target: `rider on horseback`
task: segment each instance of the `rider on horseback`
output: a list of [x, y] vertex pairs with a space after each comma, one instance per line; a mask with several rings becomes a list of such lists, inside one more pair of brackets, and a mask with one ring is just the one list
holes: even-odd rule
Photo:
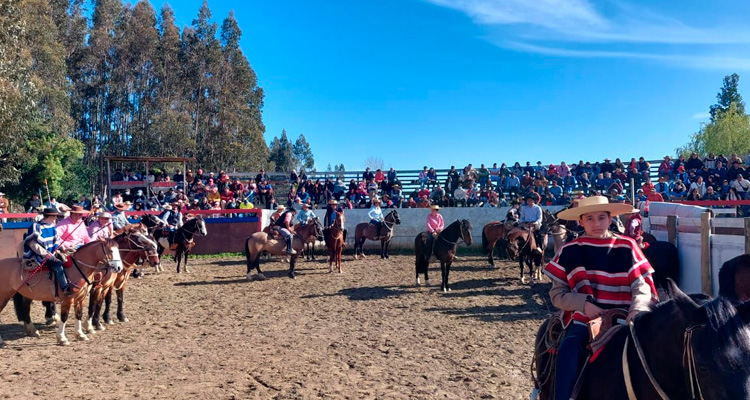
[[59, 213], [56, 209], [49, 207], [44, 209], [43, 214], [43, 219], [32, 224], [24, 241], [24, 249], [23, 260], [33, 260], [40, 264], [44, 263], [52, 270], [56, 277], [62, 291], [65, 296], [72, 296], [75, 291], [75, 286], [68, 281], [63, 269], [63, 262], [55, 256], [58, 248], [58, 242], [60, 238], [55, 225]]
[[442, 215], [440, 215], [438, 211], [441, 207], [438, 205], [432, 205], [430, 214], [427, 217], [427, 231], [435, 237], [444, 229], [444, 221]]
[[294, 230], [293, 230], [291, 222], [296, 212], [295, 208], [291, 208], [286, 211], [277, 218], [274, 223], [274, 227], [275, 231], [279, 233], [286, 241], [287, 246], [286, 253], [289, 254], [296, 254], [296, 251], [292, 248], [293, 234]]
[[[324, 231], [330, 228], [334, 223], [337, 217], [337, 214], [341, 214], [344, 212], [342, 207], [338, 206], [338, 201], [332, 199], [328, 201], [326, 209], [326, 213], [324, 217]], [[346, 241], [347, 231], [344, 227], [342, 221], [343, 237], [344, 241]]]
[[308, 203], [301, 203], [302, 210], [297, 214], [296, 221], [301, 225], [299, 226], [304, 226], [310, 222], [315, 218], [315, 214], [311, 211]]
[[178, 204], [176, 208], [169, 204], [164, 204], [162, 213], [157, 217], [160, 219], [166, 224], [166, 229], [171, 232], [174, 232], [175, 230], [183, 225], [183, 218]]
[[537, 249], [541, 250], [542, 238], [540, 230], [541, 226], [543, 213], [541, 207], [534, 202], [538, 198], [531, 193], [529, 193], [524, 198], [525, 203], [520, 210], [520, 218], [519, 222], [521, 227], [532, 231], [537, 244]]
[[566, 209], [558, 214], [558, 218], [566, 220], [578, 220], [585, 231], [585, 235], [564, 246], [545, 268], [545, 274], [550, 277], [553, 283], [549, 293], [553, 305], [564, 311], [563, 322], [566, 329], [557, 351], [554, 400], [570, 400], [585, 356], [585, 350], [590, 338], [587, 323], [601, 315], [605, 309], [620, 308], [629, 309], [627, 320], [631, 321], [638, 312], [645, 311], [657, 297], [652, 277], [653, 269], [634, 240], [615, 235], [608, 230], [613, 216], [636, 211], [630, 205], [621, 203], [609, 203], [605, 196], [593, 196], [579, 201], [578, 207]]
[[372, 206], [368, 212], [368, 216], [371, 220], [370, 223], [376, 226], [376, 235], [375, 240], [378, 240], [380, 238], [382, 226], [384, 219], [383, 213], [380, 207], [380, 200], [376, 197], [372, 197]]

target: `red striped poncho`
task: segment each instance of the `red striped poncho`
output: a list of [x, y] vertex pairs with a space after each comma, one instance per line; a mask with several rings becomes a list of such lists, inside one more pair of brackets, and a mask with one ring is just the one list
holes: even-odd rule
[[[584, 293], [592, 296], [595, 304], [604, 309], [619, 308], [628, 309], [631, 304], [632, 296], [631, 288], [644, 281], [649, 285], [653, 298], [658, 298], [652, 276], [654, 270], [635, 241], [631, 238], [618, 236], [603, 238], [595, 238], [583, 236], [565, 245], [561, 249], [545, 268], [545, 274], [556, 281], [568, 285], [573, 293]], [[582, 312], [565, 311], [563, 321], [566, 327], [572, 319], [586, 324], [589, 320]]]

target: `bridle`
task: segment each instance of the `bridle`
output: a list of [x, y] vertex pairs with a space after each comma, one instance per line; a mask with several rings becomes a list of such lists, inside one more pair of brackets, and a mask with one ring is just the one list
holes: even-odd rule
[[392, 217], [393, 221], [390, 222], [390, 226], [388, 222], [388, 217], [393, 215], [393, 211], [392, 211], [383, 219], [383, 223], [386, 227], [389, 230], [393, 230], [393, 226], [395, 226], [396, 222], [395, 217]]
[[[668, 400], [670, 399], [661, 387], [649, 367], [642, 347], [636, 334], [633, 321], [628, 323], [629, 327], [629, 335], [626, 340], [623, 350], [622, 359], [622, 365], [625, 383], [629, 400], [637, 400], [632, 383], [627, 355], [628, 346], [631, 339], [638, 355], [639, 361], [651, 384], [659, 395], [662, 400]], [[692, 337], [694, 331], [699, 328], [704, 328], [706, 324], [692, 325], [685, 329], [683, 336], [683, 365], [687, 366], [691, 392], [691, 400], [704, 400], [699, 379], [695, 358]]]
[[466, 243], [463, 226], [465, 224], [461, 221], [459, 221], [459, 239], [458, 238], [455, 242], [450, 241], [443, 236], [442, 233], [446, 231], [445, 230], [438, 235], [438, 239], [439, 238], [448, 243], [452, 245], [457, 245], [460, 239], [462, 242]]

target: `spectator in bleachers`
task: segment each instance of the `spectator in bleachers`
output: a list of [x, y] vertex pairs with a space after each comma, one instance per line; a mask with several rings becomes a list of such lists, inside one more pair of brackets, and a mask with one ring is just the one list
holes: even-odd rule
[[669, 200], [670, 196], [669, 195], [670, 190], [667, 181], [668, 178], [665, 176], [661, 176], [658, 178], [658, 182], [655, 186], [654, 190], [661, 194], [664, 199]]
[[390, 191], [390, 195], [391, 201], [392, 201], [395, 208], [401, 208], [403, 199], [403, 194], [401, 188], [399, 184], [393, 184]]
[[304, 204], [309, 204], [311, 203], [311, 199], [309, 193], [308, 194], [305, 188], [306, 187], [301, 187], [297, 193], [297, 198], [299, 198], [300, 202]]
[[529, 188], [533, 186], [534, 180], [532, 176], [529, 172], [530, 171], [524, 171], [524, 174], [520, 182], [520, 191], [523, 192], [527, 191]]
[[484, 166], [486, 165], [482, 163], [477, 171], [478, 182], [480, 187], [481, 188], [486, 187], [490, 177], [490, 170]]
[[565, 191], [564, 191], [561, 196], [557, 201], [557, 205], [565, 206], [569, 206], [572, 202], [572, 198], [570, 196], [569, 192]]
[[514, 195], [520, 193], [520, 180], [514, 172], [511, 172], [508, 178], [503, 182], [505, 191], [509, 193]]
[[726, 177], [730, 182], [736, 180], [737, 176], [741, 174], [745, 174], [745, 172], [741, 166], [739, 161], [736, 160], [731, 163], [732, 167], [728, 169], [726, 176]]
[[290, 187], [293, 188], [297, 188], [297, 187], [299, 183], [299, 177], [295, 169], [291, 169], [289, 179], [290, 183]]
[[371, 171], [369, 167], [366, 167], [366, 168], [362, 175], [362, 181], [365, 182], [369, 181], [370, 180], [374, 180], [375, 177], [373, 172]]
[[264, 204], [268, 204], [273, 197], [274, 192], [273, 188], [268, 179], [264, 179], [262, 183], [257, 186], [257, 190], [259, 198]]
[[447, 177], [444, 185], [447, 191], [452, 194], [459, 187], [460, 179], [460, 175], [453, 164], [447, 174]]
[[549, 188], [548, 193], [549, 194], [553, 195], [555, 201], [561, 197], [564, 191], [562, 187], [558, 185], [558, 181], [554, 180], [553, 179], [552, 184]]
[[673, 171], [672, 166], [671, 159], [669, 156], [665, 156], [658, 169], [658, 176], [663, 177], [661, 176], [668, 178], [666, 179], [670, 180], [673, 178]]
[[703, 195], [703, 200], [710, 201], [715, 201], [720, 200], [720, 195], [716, 192], [712, 186], [708, 186], [706, 189], [706, 193], [704, 197]]
[[259, 186], [265, 182], [269, 182], [270, 178], [267, 174], [264, 169], [261, 169], [259, 173], [256, 175], [255, 180], [256, 185]]
[[611, 174], [615, 170], [615, 166], [612, 164], [610, 159], [609, 158], [605, 158], [603, 163], [599, 166], [599, 172], [603, 174], [604, 174], [608, 172]]
[[391, 185], [398, 183], [398, 180], [397, 173], [394, 168], [394, 167], [391, 166], [387, 174], [386, 173], [386, 177]]
[[690, 157], [685, 163], [685, 169], [688, 170], [694, 169], [697, 170], [701, 169], [703, 166], [703, 162], [699, 157], [697, 153], [693, 152]]
[[702, 198], [697, 188], [693, 187], [692, 187], [687, 197], [687, 200], [692, 201], [700, 201]]
[[681, 179], [676, 179], [672, 185], [672, 186], [670, 190], [670, 197], [683, 197], [687, 195], [687, 188], [684, 184]]
[[717, 182], [721, 182], [725, 179], [726, 179], [727, 174], [727, 170], [722, 161], [717, 160], [715, 163], [715, 168], [709, 170], [709, 173], [714, 176], [714, 180]]
[[731, 186], [737, 193], [742, 199], [746, 199], [748, 191], [750, 191], [750, 181], [744, 178], [742, 174], [738, 172], [736, 179], [730, 183]]
[[722, 197], [726, 197], [726, 196], [729, 192], [731, 186], [730, 185], [728, 180], [726, 179], [724, 179], [719, 187], [718, 191], [719, 191]]
[[690, 175], [685, 171], [685, 167], [686, 166], [682, 165], [678, 167], [677, 166], [675, 176], [675, 180], [680, 180], [686, 183], [689, 183]]
[[706, 185], [702, 176], [697, 176], [696, 181], [691, 183], [690, 187], [690, 191], [691, 193], [693, 189], [697, 189], [698, 194], [702, 197], [703, 197], [706, 191]]
[[709, 153], [709, 154], [703, 161], [704, 166], [708, 167], [710, 169], [714, 169], [716, 166], [716, 162], [717, 160], [714, 154], [715, 153]]

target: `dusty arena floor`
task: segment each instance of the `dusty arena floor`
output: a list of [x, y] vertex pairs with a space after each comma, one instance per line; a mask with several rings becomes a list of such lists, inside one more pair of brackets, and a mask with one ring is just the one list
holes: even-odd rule
[[38, 398], [125, 399], [129, 398], [222, 399], [527, 399], [531, 388], [529, 370], [534, 334], [547, 312], [549, 284], [519, 285], [517, 264], [499, 262], [497, 269], [489, 269], [483, 257], [468, 255], [457, 261], [451, 273], [452, 292], [446, 295], [439, 290], [439, 264], [431, 264], [431, 287], [414, 287], [414, 256], [394, 256], [385, 262], [373, 256], [357, 261], [345, 255], [344, 274], [329, 274], [323, 262], [301, 262], [296, 281], [286, 277], [286, 265], [279, 262], [263, 263], [266, 281], [245, 281], [244, 258], [190, 259], [191, 274], [175, 274], [172, 261], [164, 261], [166, 272], [156, 275], [149, 272], [142, 280], [131, 280], [126, 295], [126, 313], [131, 322], [110, 326], [87, 342], [76, 342], [72, 325], [67, 330], [72, 346], [56, 346], [53, 327], [44, 326], [41, 306], [35, 303], [32, 315], [40, 329], [41, 338], [25, 337], [10, 305], [1, 313], [0, 333], [8, 344], [0, 353], [0, 398]]

